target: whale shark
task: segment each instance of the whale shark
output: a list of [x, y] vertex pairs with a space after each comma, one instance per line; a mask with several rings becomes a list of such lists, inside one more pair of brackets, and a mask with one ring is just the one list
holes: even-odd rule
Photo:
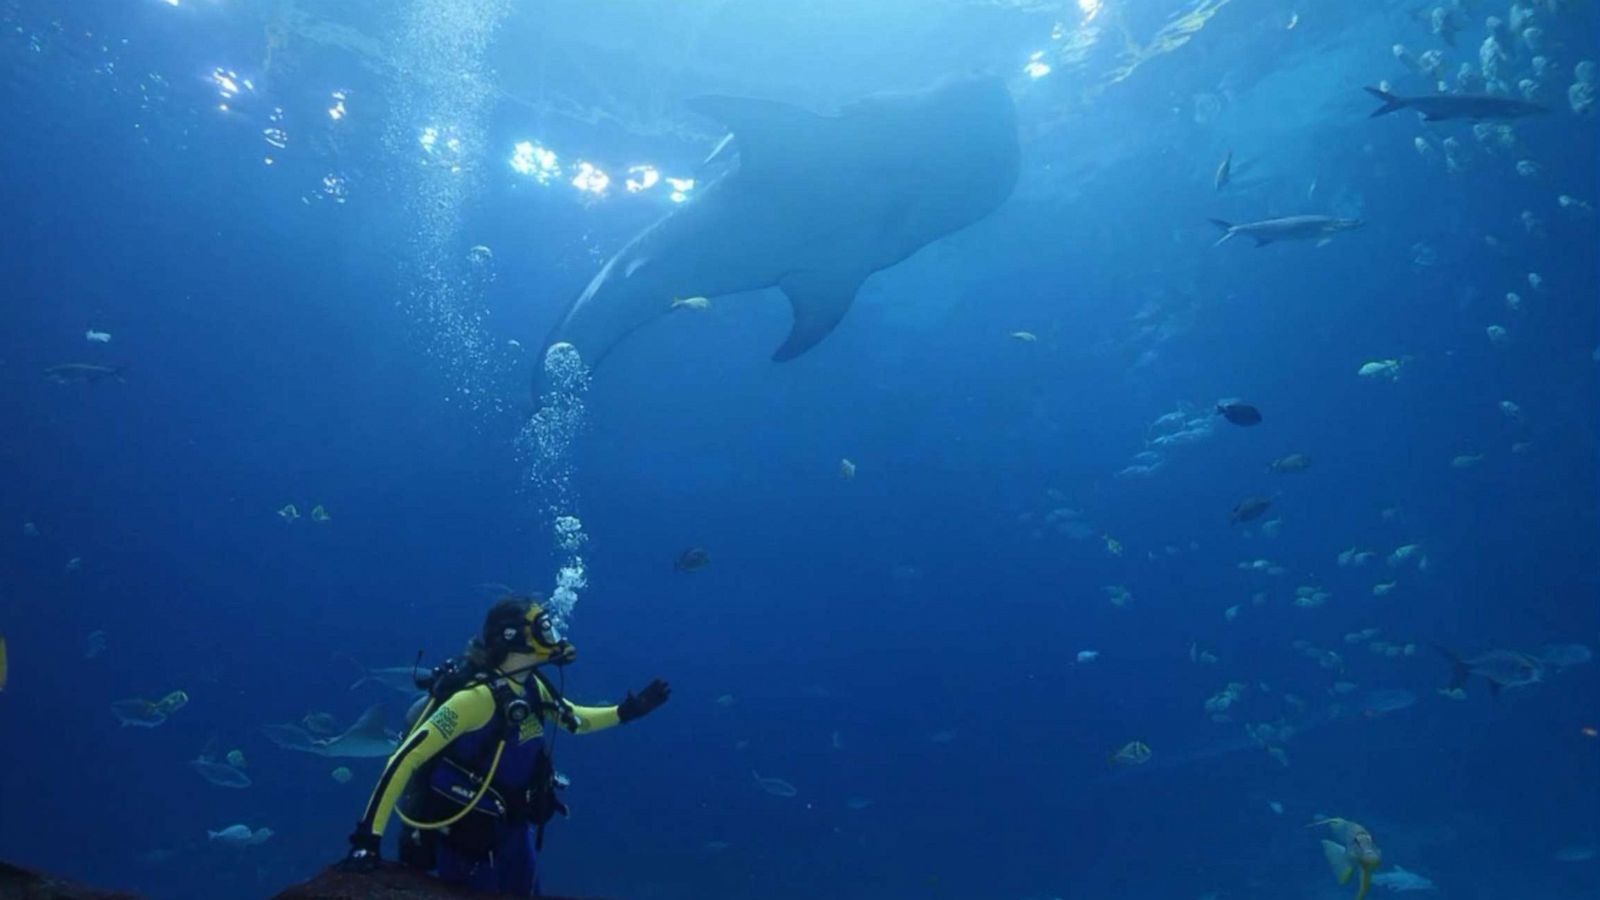
[[728, 132], [706, 162], [726, 170], [695, 196], [633, 238], [609, 260], [567, 308], [549, 334], [544, 349], [570, 343], [591, 370], [627, 335], [674, 310], [674, 301], [780, 287], [794, 309], [793, 329], [772, 357], [779, 362], [796, 358], [825, 338], [847, 312], [861, 284], [870, 275], [901, 262], [926, 245], [988, 216], [1010, 196], [1017, 182], [1020, 154], [1014, 102], [1002, 79], [977, 76], [951, 80], [921, 91], [870, 96], [826, 116], [778, 101], [709, 95], [686, 101], [689, 109], [725, 126]]

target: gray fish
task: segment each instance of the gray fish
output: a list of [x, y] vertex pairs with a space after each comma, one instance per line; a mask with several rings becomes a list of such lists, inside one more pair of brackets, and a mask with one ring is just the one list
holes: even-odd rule
[[123, 727], [139, 727], [154, 728], [166, 722], [167, 717], [157, 704], [142, 698], [132, 698], [113, 702], [110, 709]]
[[218, 750], [221, 745], [216, 737], [212, 737], [207, 743], [198, 758], [189, 762], [190, 767], [208, 782], [219, 786], [238, 789], [246, 788], [252, 785], [251, 779], [244, 772], [232, 765], [218, 761]]
[[1260, 424], [1264, 418], [1257, 407], [1236, 399], [1220, 400], [1216, 405], [1216, 412], [1230, 422], [1237, 425], [1248, 427]]
[[282, 748], [332, 758], [388, 758], [398, 746], [399, 738], [386, 729], [384, 723], [384, 709], [382, 705], [373, 705], [349, 729], [333, 737], [316, 737], [298, 725], [286, 724], [264, 726], [262, 731], [273, 743]]
[[60, 384], [85, 383], [94, 383], [109, 377], [118, 377], [127, 368], [123, 366], [106, 366], [78, 363], [70, 363], [47, 367], [43, 373], [47, 379]]
[[1265, 220], [1249, 223], [1235, 224], [1219, 219], [1208, 220], [1225, 232], [1213, 246], [1217, 246], [1236, 236], [1244, 236], [1253, 239], [1258, 247], [1281, 241], [1302, 240], [1315, 240], [1321, 243], [1330, 240], [1334, 234], [1359, 228], [1365, 223], [1359, 219], [1348, 219], [1317, 215], [1299, 215]]
[[1453, 667], [1452, 678], [1448, 686], [1450, 690], [1462, 689], [1469, 678], [1475, 675], [1488, 681], [1491, 693], [1497, 695], [1502, 689], [1520, 687], [1538, 683], [1544, 679], [1545, 664], [1537, 658], [1520, 652], [1505, 650], [1492, 650], [1470, 659], [1464, 659], [1446, 648], [1435, 645], [1437, 649], [1449, 659]]
[[1269, 464], [1269, 471], [1280, 474], [1290, 474], [1304, 472], [1310, 467], [1310, 459], [1305, 454], [1293, 453], [1275, 460]]
[[1230, 182], [1231, 174], [1232, 152], [1230, 148], [1216, 171], [1214, 178], [1215, 189], [1220, 190]]
[[1408, 708], [1416, 703], [1417, 697], [1413, 692], [1402, 689], [1383, 689], [1371, 691], [1359, 698], [1356, 707], [1363, 716], [1373, 717]]
[[699, 570], [710, 564], [710, 554], [705, 548], [693, 547], [683, 551], [675, 562], [673, 567], [679, 572], [693, 572]]
[[1229, 518], [1231, 522], [1236, 523], [1250, 521], [1263, 515], [1271, 505], [1271, 500], [1265, 497], [1253, 496], [1240, 501], [1230, 513]]
[[1402, 97], [1377, 88], [1367, 87], [1366, 91], [1384, 102], [1383, 106], [1372, 112], [1369, 117], [1378, 117], [1407, 107], [1421, 113], [1426, 121], [1501, 119], [1517, 118], [1547, 113], [1549, 108], [1538, 104], [1502, 96], [1466, 94], [1436, 94], [1411, 97]]
[[763, 791], [774, 796], [785, 798], [791, 798], [797, 796], [798, 790], [790, 783], [782, 779], [763, 777], [756, 772], [752, 771], [755, 780]]
[[205, 759], [197, 759], [189, 762], [190, 767], [209, 783], [219, 786], [238, 789], [250, 787], [253, 783], [246, 774], [233, 766]]

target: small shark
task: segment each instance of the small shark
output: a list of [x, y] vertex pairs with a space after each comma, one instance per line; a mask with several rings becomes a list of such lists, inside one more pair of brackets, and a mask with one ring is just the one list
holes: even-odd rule
[[1359, 219], [1347, 219], [1316, 215], [1303, 215], [1264, 220], [1236, 225], [1223, 220], [1215, 219], [1209, 220], [1224, 232], [1213, 246], [1217, 246], [1236, 236], [1245, 236], [1253, 239], [1258, 247], [1281, 241], [1317, 239], [1319, 246], [1331, 239], [1332, 235], [1361, 227], [1365, 223]]
[[70, 363], [47, 367], [43, 373], [47, 379], [60, 384], [93, 383], [112, 377], [120, 378], [126, 366], [107, 366], [79, 363]]
[[[825, 338], [845, 315], [865, 278], [906, 259], [924, 246], [988, 216], [1010, 196], [1018, 179], [1020, 150], [1014, 102], [1002, 78], [976, 77], [949, 81], [925, 91], [863, 98], [833, 115], [821, 115], [780, 102], [732, 97], [702, 97], [688, 103], [690, 109], [725, 125], [731, 131], [706, 162], [725, 161], [736, 151], [738, 164], [668, 216], [642, 232], [611, 258], [563, 314], [543, 345], [572, 344], [585, 364], [593, 369], [626, 335], [671, 312], [674, 298], [722, 296], [779, 286], [795, 312], [792, 331], [772, 357], [779, 362], [800, 356]], [[533, 388], [539, 400], [543, 366]]]
[[1408, 107], [1422, 114], [1425, 121], [1501, 119], [1518, 118], [1550, 112], [1548, 107], [1521, 100], [1493, 95], [1459, 94], [1439, 94], [1410, 97], [1402, 97], [1374, 87], [1366, 87], [1366, 91], [1385, 103], [1368, 117], [1379, 117]]
[[422, 692], [415, 679], [419, 673], [426, 674], [427, 670], [419, 669], [418, 665], [369, 669], [353, 658], [338, 653], [339, 658], [346, 659], [358, 668], [361, 674], [359, 678], [350, 685], [350, 690], [354, 690], [366, 684], [375, 684], [405, 694], [414, 695]]
[[365, 711], [349, 729], [335, 736], [326, 738], [316, 737], [300, 726], [291, 724], [269, 725], [261, 730], [273, 743], [282, 748], [332, 758], [388, 758], [399, 745], [398, 736], [391, 733], [384, 727], [384, 711], [382, 705], [374, 705]]

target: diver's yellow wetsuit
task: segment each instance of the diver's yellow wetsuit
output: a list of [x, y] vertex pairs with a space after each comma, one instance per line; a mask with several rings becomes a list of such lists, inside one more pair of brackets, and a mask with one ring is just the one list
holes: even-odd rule
[[[557, 793], [566, 783], [554, 767], [552, 751], [559, 728], [580, 734], [609, 728], [645, 716], [670, 699], [670, 685], [659, 677], [615, 706], [591, 707], [571, 704], [538, 668], [545, 665], [565, 666], [575, 659], [575, 647], [561, 636], [554, 616], [529, 598], [507, 597], [489, 611], [481, 638], [473, 640], [474, 653], [500, 661], [498, 667], [483, 670], [469, 660], [456, 660], [434, 670], [428, 703], [388, 762], [350, 839], [351, 851], [341, 868], [358, 874], [374, 871], [379, 861], [383, 833], [392, 815], [405, 822], [400, 858], [410, 866], [432, 871], [440, 880], [480, 890], [520, 896], [539, 895], [536, 862], [545, 823], [567, 810]], [[528, 665], [506, 671], [506, 661]]]
[[[423, 766], [457, 742], [482, 741], [486, 736], [485, 731], [499, 713], [493, 688], [488, 684], [479, 684], [452, 695], [408, 735], [389, 760], [372, 795], [360, 825], [380, 837], [412, 777]], [[620, 724], [617, 706], [589, 707], [570, 703], [556, 694], [543, 679], [535, 674], [528, 680], [538, 688], [538, 701], [528, 700], [536, 709], [513, 732], [505, 734], [506, 742], [493, 783], [521, 790], [529, 776], [535, 756], [543, 752], [545, 720], [566, 719], [562, 727], [579, 734], [606, 729]], [[512, 679], [504, 680], [517, 697], [527, 697], [526, 687]]]

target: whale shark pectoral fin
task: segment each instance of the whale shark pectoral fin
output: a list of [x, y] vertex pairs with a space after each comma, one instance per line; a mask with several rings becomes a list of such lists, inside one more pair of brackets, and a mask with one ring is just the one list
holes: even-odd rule
[[812, 271], [803, 271], [780, 278], [779, 286], [790, 300], [794, 315], [794, 325], [785, 343], [777, 349], [773, 357], [775, 361], [785, 361], [795, 358], [815, 346], [833, 330], [848, 310], [864, 278], [856, 273]]
[[[803, 148], [814, 145], [816, 133], [824, 118], [806, 110], [777, 101], [717, 95], [707, 95], [688, 99], [684, 104], [692, 111], [723, 124], [733, 135], [733, 145], [739, 153], [740, 171], [750, 177], [759, 177], [763, 171], [782, 171], [785, 167], [783, 160], [805, 152]], [[707, 161], [725, 155], [725, 146], [719, 145]]]

